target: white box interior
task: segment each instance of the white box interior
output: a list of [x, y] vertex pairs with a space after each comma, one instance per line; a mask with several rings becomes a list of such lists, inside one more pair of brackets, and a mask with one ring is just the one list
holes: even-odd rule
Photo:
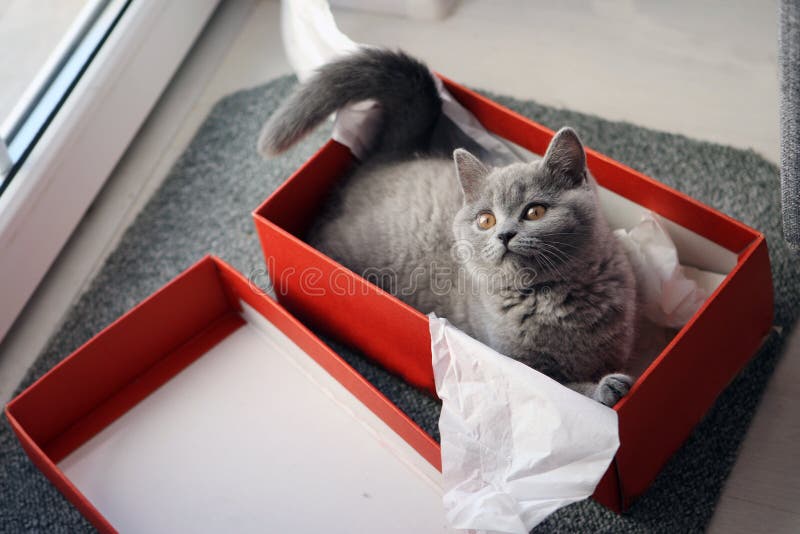
[[[654, 214], [675, 244], [681, 264], [721, 275], [727, 275], [736, 266], [738, 258], [736, 254], [716, 243], [662, 216]], [[620, 228], [631, 229], [641, 220], [642, 216], [650, 210], [626, 198], [603, 187], [598, 187], [599, 201], [611, 228], [616, 229]], [[721, 282], [724, 276], [715, 280], [712, 290]]]
[[245, 309], [246, 324], [59, 463], [63, 472], [116, 529], [122, 532], [241, 532], [420, 533], [447, 532], [442, 505], [441, 474], [365, 406], [282, 333], [253, 310]]

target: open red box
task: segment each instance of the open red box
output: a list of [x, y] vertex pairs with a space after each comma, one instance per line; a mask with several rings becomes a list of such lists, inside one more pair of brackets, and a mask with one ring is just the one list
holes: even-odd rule
[[370, 384], [276, 302], [254, 287], [249, 280], [216, 258], [206, 257], [87, 342], [8, 404], [5, 412], [26, 453], [51, 482], [101, 531], [176, 532], [264, 531], [289, 532], [325, 530], [376, 532], [444, 532], [437, 444]]
[[[613, 227], [631, 225], [640, 211], [651, 210], [661, 216], [678, 248], [681, 262], [722, 272], [726, 275], [707, 301], [641, 375], [628, 395], [614, 407], [619, 417], [620, 449], [594, 494], [595, 499], [617, 512], [625, 509], [646, 490], [669, 457], [680, 447], [723, 389], [758, 348], [771, 326], [773, 313], [772, 285], [766, 241], [762, 234], [693, 199], [592, 150], [587, 150], [588, 166], [602, 188], [601, 199]], [[279, 300], [291, 313], [361, 351], [414, 386], [434, 392], [428, 319], [420, 313], [304, 243], [301, 238], [334, 183], [346, 173], [355, 160], [347, 147], [331, 140], [300, 168], [253, 213], [271, 279]], [[536, 154], [543, 154], [554, 132], [443, 77], [446, 87], [489, 131]]]

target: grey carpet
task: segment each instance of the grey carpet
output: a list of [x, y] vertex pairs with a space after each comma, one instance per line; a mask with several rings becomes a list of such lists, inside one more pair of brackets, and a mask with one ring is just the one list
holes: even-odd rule
[[795, 252], [800, 252], [800, 0], [781, 0], [779, 12], [780, 29], [779, 38], [779, 53], [781, 98], [780, 103], [781, 127], [781, 170], [783, 225], [785, 238]]
[[[250, 212], [327, 138], [330, 130], [322, 129], [280, 158], [266, 163], [257, 156], [254, 146], [261, 124], [294, 85], [293, 78], [282, 78], [263, 86], [231, 95], [217, 104], [158, 192], [151, 199], [27, 375], [20, 388], [26, 386], [102, 328], [208, 252], [219, 255], [245, 274], [258, 272], [263, 262]], [[787, 329], [794, 322], [800, 301], [798, 271], [781, 236], [780, 187], [777, 168], [754, 153], [708, 143], [496, 95], [499, 102], [554, 129], [565, 124], [575, 126], [589, 146], [665, 182], [766, 233], [769, 240], [776, 294], [776, 322]], [[687, 532], [703, 530], [711, 516], [722, 485], [736, 457], [736, 452], [779, 354], [784, 339], [776, 334], [723, 394], [697, 430], [666, 467], [646, 495], [626, 515], [618, 516], [589, 500], [563, 508], [536, 529], [543, 532]], [[0, 427], [0, 530], [7, 532], [41, 531], [76, 532], [91, 530], [87, 522], [71, 507], [26, 458], [4, 418]], [[438, 405], [341, 346], [334, 347], [432, 435], [436, 433]]]

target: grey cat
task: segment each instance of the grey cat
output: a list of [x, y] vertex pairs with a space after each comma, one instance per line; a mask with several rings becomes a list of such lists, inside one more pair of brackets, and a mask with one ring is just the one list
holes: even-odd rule
[[458, 147], [448, 159], [442, 152], [453, 150], [441, 136], [444, 120], [436, 87], [427, 66], [401, 53], [377, 49], [366, 49], [324, 66], [295, 92], [266, 123], [259, 142], [262, 153], [270, 155], [282, 152], [334, 111], [350, 102], [375, 98], [382, 109], [383, 123], [370, 155], [335, 192], [307, 238], [314, 247], [423, 312], [434, 312], [489, 346], [606, 405], [613, 405], [631, 388], [631, 378], [623, 373], [632, 350], [636, 302], [635, 279], [629, 262], [599, 210], [596, 185], [587, 170], [584, 149], [576, 133], [568, 127], [558, 131], [541, 161], [490, 167], [468, 151]]

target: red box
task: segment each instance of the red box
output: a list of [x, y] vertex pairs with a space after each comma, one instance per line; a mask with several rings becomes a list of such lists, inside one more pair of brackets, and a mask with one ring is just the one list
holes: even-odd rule
[[[772, 324], [773, 310], [771, 275], [765, 236], [715, 210], [609, 158], [588, 149], [588, 166], [610, 201], [649, 209], [666, 219], [684, 263], [723, 265], [727, 275], [701, 308], [641, 375], [628, 395], [614, 407], [619, 417], [620, 449], [593, 496], [597, 501], [618, 512], [625, 509], [646, 490], [667, 460], [677, 450], [729, 382], [756, 351]], [[302, 236], [332, 186], [355, 161], [348, 148], [331, 140], [300, 168], [253, 213], [272, 282], [281, 303], [296, 316], [356, 348], [417, 387], [434, 392], [428, 324], [427, 317], [304, 243]], [[543, 155], [554, 132], [443, 77], [447, 89], [493, 133], [535, 153]]]
[[[358, 494], [339, 496], [324, 492], [325, 500], [343, 499], [359, 508], [350, 517], [375, 510], [380, 496], [361, 490], [382, 476], [386, 460], [360, 471], [364, 456], [389, 449], [389, 464], [394, 457], [417, 463], [416, 469], [409, 469], [413, 480], [419, 479], [420, 465], [438, 476], [439, 454], [437, 443], [277, 303], [253, 286], [250, 281], [216, 258], [206, 257], [87, 342], [8, 404], [6, 414], [25, 451], [40, 470], [100, 531], [111, 532], [124, 528], [115, 516], [138, 513], [114, 508], [137, 499], [136, 489], [120, 482], [115, 473], [130, 466], [114, 466], [120, 455], [128, 454], [125, 443], [134, 426], [122, 426], [116, 433], [102, 434], [113, 426], [122, 424], [146, 404], [155, 402], [158, 414], [166, 409], [163, 393], [180, 380], [197, 371], [210, 354], [244, 330], [243, 307], [272, 324], [307, 361], [280, 364], [291, 370], [299, 364], [297, 376], [309, 376], [311, 388], [326, 384], [320, 406], [330, 405], [338, 417], [353, 417], [354, 433], [364, 426], [366, 437], [376, 433], [381, 437], [364, 450], [345, 443], [356, 459], [345, 467], [345, 477], [354, 477]], [[303, 452], [293, 463], [291, 445], [284, 444], [286, 433], [275, 434], [236, 413], [254, 409], [237, 402], [238, 396], [222, 394], [220, 411], [234, 423], [235, 433], [217, 430], [230, 427], [229, 421], [210, 419], [208, 435], [220, 434], [221, 444], [230, 446], [239, 475], [279, 497], [292, 490], [303, 500], [314, 486], [324, 486], [328, 473], [305, 465], [316, 460]], [[206, 475], [219, 459], [202, 451], [202, 462], [186, 464], [206, 487], [198, 490], [197, 502], [189, 502], [188, 511], [201, 515], [205, 508], [217, 514], [224, 501], [233, 502], [234, 513], [219, 519], [235, 531], [248, 530], [231, 527], [232, 519], [247, 520], [247, 506], [240, 512], [236, 500], [247, 497], [240, 492], [213, 487], [226, 477]], [[94, 499], [81, 489], [81, 480], [71, 474], [88, 455], [69, 461], [90, 444], [113, 455], [97, 456], [100, 465], [90, 465]], [[162, 481], [144, 488], [145, 493], [157, 491], [160, 484], [176, 486], [175, 499], [194, 499], [192, 486], [161, 472], [149, 474], [145, 479]], [[432, 529], [406, 525], [407, 531], [442, 531], [444, 526], [440, 492], [423, 500], [428, 519], [441, 524]], [[245, 460], [258, 436], [267, 436], [278, 452], [274, 456], [263, 450], [268, 471]], [[317, 413], [290, 411], [286, 418], [302, 437], [309, 427], [326, 423], [314, 419]], [[149, 506], [144, 513], [162, 532], [178, 512]], [[154, 425], [157, 440], [182, 439], [184, 421], [179, 419], [170, 425]], [[329, 466], [326, 456], [339, 436], [336, 427], [327, 440], [308, 443], [325, 467]], [[207, 445], [194, 441], [167, 462], [167, 472], [184, 457], [189, 457]], [[212, 379], [223, 384], [225, 369], [235, 371], [235, 360], [217, 360]], [[297, 514], [301, 521], [311, 520], [316, 506], [303, 504]], [[318, 518], [327, 526], [341, 517], [320, 513]], [[435, 484], [422, 480], [422, 488], [435, 494]], [[258, 532], [270, 527], [262, 522], [248, 524]], [[212, 397], [213, 391], [189, 392], [199, 398]], [[263, 387], [280, 389], [286, 385], [274, 380]], [[337, 402], [355, 401], [340, 414]], [[383, 504], [393, 510], [402, 503], [384, 499]], [[418, 505], [405, 517], [413, 523]], [[177, 521], [192, 520], [184, 509]], [[380, 483], [392, 488], [397, 482], [394, 478]], [[266, 495], [258, 505], [268, 507], [271, 501]], [[233, 392], [245, 385], [227, 383]], [[343, 493], [338, 480], [327, 479]], [[302, 425], [303, 418], [312, 420], [312, 425]], [[213, 529], [208, 523], [200, 524], [204, 530]], [[266, 362], [272, 358], [272, 352], [263, 355]], [[285, 392], [274, 393], [280, 401]], [[257, 405], [256, 413], [268, 408]], [[103, 506], [114, 513], [102, 513]]]

